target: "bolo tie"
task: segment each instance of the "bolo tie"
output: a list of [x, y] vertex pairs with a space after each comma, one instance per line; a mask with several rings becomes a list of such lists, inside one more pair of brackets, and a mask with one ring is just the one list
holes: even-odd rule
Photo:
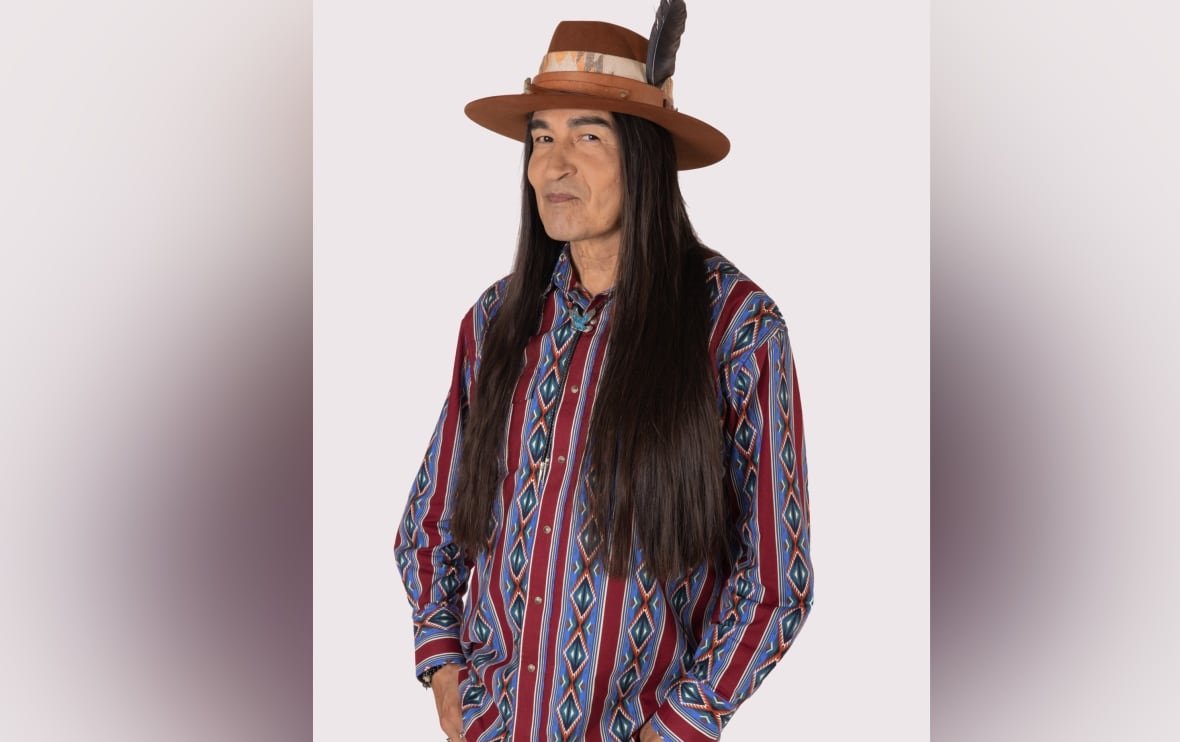
[[568, 311], [571, 318], [573, 329], [578, 332], [586, 332], [592, 325], [598, 310], [597, 306], [584, 313], [576, 304], [572, 304]]

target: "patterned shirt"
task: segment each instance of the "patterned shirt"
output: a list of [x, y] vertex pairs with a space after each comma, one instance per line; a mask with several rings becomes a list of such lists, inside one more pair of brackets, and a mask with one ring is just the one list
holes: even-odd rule
[[723, 727], [785, 654], [809, 614], [813, 598], [807, 472], [799, 391], [786, 326], [775, 302], [719, 253], [706, 260], [712, 319], [710, 343], [725, 414], [726, 492], [738, 502], [741, 552], [732, 574], [720, 574], [708, 563], [664, 583], [652, 578], [637, 547], [634, 570], [625, 580], [607, 576], [588, 516], [583, 463], [586, 436], [611, 324], [613, 288], [592, 298], [578, 282], [568, 243], [563, 246], [548, 287], [540, 328], [528, 343], [523, 369], [514, 393], [505, 454], [512, 463], [496, 506], [494, 550], [471, 557], [450, 540], [449, 529], [468, 397], [481, 362], [481, 342], [506, 290], [507, 276], [490, 286], [462, 319], [450, 390], [408, 499], [393, 549], [412, 609], [417, 674], [442, 663], [457, 662], [463, 731], [468, 742], [499, 740], [634, 740], [646, 720], [668, 741], [719, 740]]

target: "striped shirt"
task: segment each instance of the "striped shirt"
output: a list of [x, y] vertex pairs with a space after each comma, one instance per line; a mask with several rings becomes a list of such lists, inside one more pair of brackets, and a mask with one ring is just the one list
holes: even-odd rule
[[458, 662], [462, 724], [467, 742], [499, 740], [633, 740], [646, 720], [667, 740], [715, 740], [735, 712], [786, 653], [810, 612], [813, 597], [807, 473], [799, 390], [785, 322], [771, 298], [718, 253], [706, 260], [712, 319], [710, 343], [725, 414], [726, 490], [738, 504], [741, 553], [732, 574], [720, 574], [708, 563], [664, 583], [652, 578], [636, 549], [635, 568], [626, 580], [607, 576], [588, 519], [582, 454], [611, 324], [613, 288], [592, 298], [578, 282], [567, 242], [562, 248], [547, 293], [540, 328], [527, 345], [525, 363], [514, 393], [506, 445], [510, 466], [495, 513], [497, 535], [493, 551], [472, 557], [452, 543], [448, 533], [469, 391], [479, 370], [481, 344], [506, 288], [507, 276], [489, 287], [461, 320], [451, 387], [409, 496], [394, 544], [396, 561], [412, 607], [417, 675], [438, 664]]

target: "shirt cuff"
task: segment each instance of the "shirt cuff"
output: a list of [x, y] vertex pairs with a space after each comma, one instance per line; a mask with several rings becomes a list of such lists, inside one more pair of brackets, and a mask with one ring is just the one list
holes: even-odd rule
[[415, 647], [415, 677], [419, 676], [432, 666], [440, 665], [449, 663], [466, 664], [466, 657], [462, 650], [462, 646], [457, 636], [437, 636]]
[[[694, 683], [682, 682], [674, 685], [670, 688], [666, 699], [649, 719], [653, 729], [658, 732], [665, 742], [705, 742], [719, 740], [721, 733], [721, 725], [713, 714], [703, 709], [695, 709], [677, 699], [683, 690], [692, 695], [698, 695], [699, 691]], [[698, 699], [703, 706], [704, 700]]]

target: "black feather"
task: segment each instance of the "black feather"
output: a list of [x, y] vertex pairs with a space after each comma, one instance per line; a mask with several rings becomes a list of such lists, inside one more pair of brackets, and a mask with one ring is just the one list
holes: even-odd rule
[[675, 72], [675, 59], [686, 24], [687, 12], [684, 0], [661, 0], [651, 32], [649, 36], [646, 69], [647, 83], [659, 87]]

